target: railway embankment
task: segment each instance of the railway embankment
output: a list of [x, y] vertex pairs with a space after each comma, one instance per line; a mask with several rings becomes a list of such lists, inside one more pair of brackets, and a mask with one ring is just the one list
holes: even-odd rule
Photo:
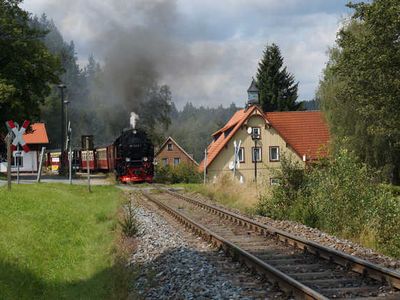
[[254, 273], [262, 276], [271, 284], [276, 284], [286, 292], [288, 297], [315, 299], [339, 298], [398, 299], [400, 284], [400, 273], [391, 270], [368, 262], [359, 258], [302, 238], [295, 234], [291, 234], [217, 207], [165, 189], [161, 191], [144, 192], [143, 196], [176, 219], [182, 225], [223, 251]]
[[279, 289], [257, 277], [237, 263], [232, 263], [231, 259], [210, 244], [186, 230], [170, 216], [136, 193], [131, 196], [136, 208], [136, 218], [139, 223], [138, 247], [130, 260], [130, 265], [136, 273], [133, 280], [135, 296], [144, 299], [264, 299], [268, 296], [283, 300], [284, 296]]
[[[382, 183], [381, 178], [382, 174], [360, 162], [355, 156], [347, 151], [343, 150], [333, 158], [321, 161], [305, 169], [292, 161], [287, 157], [281, 156], [281, 169], [271, 170], [281, 184], [272, 186], [261, 178], [257, 187], [232, 181], [231, 176], [222, 177], [214, 183], [203, 185], [184, 185], [187, 191], [199, 193], [214, 202], [256, 217], [264, 222], [273, 224], [286, 230], [301, 231], [308, 237], [312, 237], [322, 242], [353, 254], [361, 254], [376, 262], [385, 264], [390, 267], [398, 267], [398, 263], [386, 257], [400, 258], [400, 187]], [[337, 236], [343, 242], [335, 241]]]

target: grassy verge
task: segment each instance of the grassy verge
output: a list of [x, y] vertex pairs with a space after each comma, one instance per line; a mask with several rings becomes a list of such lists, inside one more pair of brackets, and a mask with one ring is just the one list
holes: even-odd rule
[[0, 189], [0, 295], [5, 299], [102, 299], [121, 298], [127, 289], [124, 279], [127, 275], [124, 270], [124, 253], [120, 249], [120, 240], [117, 222], [117, 212], [125, 198], [120, 190], [110, 186], [93, 186], [93, 192], [89, 194], [84, 186], [71, 186], [59, 184], [41, 184], [39, 185], [13, 185], [13, 190], [8, 193], [4, 187]]
[[257, 189], [255, 185], [250, 183], [248, 184], [240, 184], [227, 177], [221, 177], [216, 183], [204, 185], [205, 184], [176, 184], [175, 187], [183, 187], [187, 191], [199, 193], [207, 197], [216, 202], [231, 208], [240, 210], [241, 211], [250, 214], [254, 213], [255, 208], [259, 200], [259, 197]]

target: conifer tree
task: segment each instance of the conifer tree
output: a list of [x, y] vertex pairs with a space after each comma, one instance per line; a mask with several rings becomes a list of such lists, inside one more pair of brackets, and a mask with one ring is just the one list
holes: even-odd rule
[[289, 73], [286, 67], [283, 67], [283, 59], [279, 47], [275, 44], [271, 44], [273, 45], [267, 46], [263, 54], [263, 57], [259, 64], [257, 76], [257, 83], [260, 93], [260, 102], [264, 111], [293, 111], [302, 109], [302, 103], [296, 103], [298, 95], [297, 93], [298, 89], [298, 83], [295, 82], [294, 75]]

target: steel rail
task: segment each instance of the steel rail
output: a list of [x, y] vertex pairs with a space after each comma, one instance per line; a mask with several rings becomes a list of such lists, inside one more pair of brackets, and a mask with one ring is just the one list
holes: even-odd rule
[[165, 191], [171, 195], [179, 198], [211, 212], [223, 218], [228, 219], [244, 227], [264, 235], [267, 233], [274, 235], [281, 241], [298, 248], [304, 251], [312, 254], [345, 267], [364, 276], [369, 277], [384, 283], [388, 283], [392, 287], [400, 290], [400, 273], [394, 271], [374, 264], [369, 262], [328, 247], [320, 245], [316, 243], [280, 230], [268, 225], [263, 224], [248, 218], [210, 204], [206, 204], [176, 192], [164, 188], [163, 191]]
[[174, 209], [155, 199], [148, 194], [142, 192], [142, 194], [145, 198], [154, 203], [159, 207], [167, 212], [171, 215], [186, 227], [190, 229], [207, 241], [211, 243], [229, 255], [234, 259], [244, 264], [253, 271], [277, 283], [282, 290], [298, 299], [310, 299], [327, 300], [328, 298], [310, 288], [261, 260], [255, 256], [215, 233], [193, 220]]

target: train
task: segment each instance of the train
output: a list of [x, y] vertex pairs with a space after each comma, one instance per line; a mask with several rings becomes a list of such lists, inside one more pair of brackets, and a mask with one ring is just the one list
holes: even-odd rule
[[[73, 153], [72, 168], [76, 171], [86, 172], [89, 166], [90, 172], [114, 172], [118, 182], [125, 183], [136, 183], [143, 182], [152, 183], [154, 175], [154, 146], [147, 134], [143, 129], [124, 129], [112, 144], [96, 147], [92, 150], [73, 149]], [[47, 167], [55, 172], [58, 170], [62, 153], [58, 150], [47, 152], [46, 163]], [[68, 156], [64, 153], [64, 165], [68, 167]]]

